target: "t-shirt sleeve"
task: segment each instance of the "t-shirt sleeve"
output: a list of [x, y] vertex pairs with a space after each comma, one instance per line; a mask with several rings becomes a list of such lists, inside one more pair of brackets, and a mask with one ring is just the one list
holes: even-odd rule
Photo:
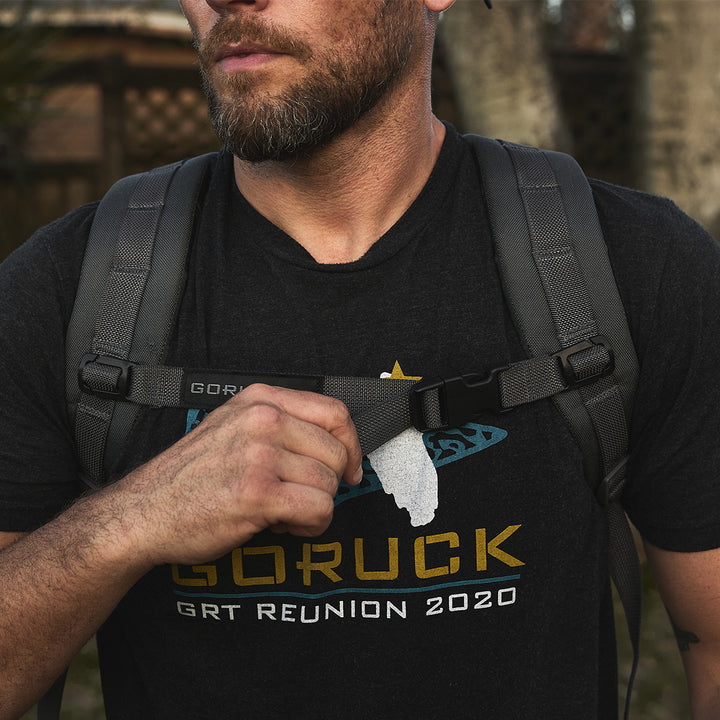
[[88, 231], [92, 220], [94, 206], [86, 206], [38, 231], [0, 265], [0, 448], [0, 531], [29, 531], [45, 523], [71, 502], [79, 493], [78, 468], [65, 401], [64, 337], [73, 302]]
[[630, 460], [624, 502], [628, 514], [645, 539], [661, 548], [683, 552], [720, 547], [720, 439], [717, 432], [720, 409], [720, 247], [708, 234], [669, 201], [638, 193], [600, 188], [599, 210], [609, 241], [611, 258], [628, 316], [640, 364], [640, 376], [631, 425]]

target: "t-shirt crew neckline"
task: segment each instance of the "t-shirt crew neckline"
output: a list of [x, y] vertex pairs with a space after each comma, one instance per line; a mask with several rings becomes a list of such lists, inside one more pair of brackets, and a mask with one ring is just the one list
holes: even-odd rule
[[[385, 262], [403, 249], [412, 239], [418, 235], [433, 218], [442, 215], [442, 208], [453, 189], [462, 157], [462, 140], [452, 126], [447, 126], [447, 132], [436, 163], [425, 185], [411, 205], [396, 223], [374, 243], [362, 257], [352, 262], [329, 264], [317, 262], [298, 242], [263, 216], [246, 200], [233, 180], [230, 201], [232, 226], [243, 228], [249, 237], [263, 237], [263, 250], [288, 263], [309, 270], [334, 273], [350, 273], [365, 270]], [[232, 163], [230, 154], [225, 150], [226, 164], [232, 178]]]

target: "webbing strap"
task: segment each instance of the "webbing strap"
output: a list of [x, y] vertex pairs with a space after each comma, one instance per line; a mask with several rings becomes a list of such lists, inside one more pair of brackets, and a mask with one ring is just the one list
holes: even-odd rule
[[[410, 426], [409, 393], [416, 381], [332, 376], [324, 377], [316, 376], [254, 375], [217, 371], [204, 372], [177, 367], [154, 365], [132, 365], [127, 372], [127, 390], [122, 399], [137, 406], [198, 408], [210, 410], [220, 405], [248, 385], [260, 382], [276, 386], [321, 393], [342, 400], [347, 406], [355, 422], [363, 452], [367, 454]], [[89, 395], [113, 394], [124, 371], [113, 364], [114, 358], [101, 356], [85, 365], [80, 375]], [[439, 398], [430, 396], [427, 401], [428, 418], [439, 418]], [[212, 382], [197, 382], [198, 377], [210, 377]], [[193, 394], [196, 385], [202, 390]]]
[[615, 285], [588, 181], [573, 159], [562, 154], [474, 137], [470, 141], [475, 145], [482, 174], [496, 250], [496, 258], [511, 315], [529, 355], [555, 352], [584, 338], [599, 335], [607, 337], [616, 353], [616, 372], [578, 390], [555, 395], [554, 399], [583, 451], [586, 474], [593, 489], [607, 499], [610, 571], [623, 603], [634, 652], [625, 710], [628, 716], [631, 689], [638, 661], [641, 605], [641, 587], [637, 555], [627, 519], [619, 502], [628, 447], [628, 426], [638, 371], [634, 351], [622, 304]]
[[185, 263], [196, 205], [211, 154], [122, 179], [105, 195], [98, 208], [88, 241], [79, 288], [67, 335], [67, 392], [70, 416], [75, 418], [76, 443], [86, 482], [91, 485], [99, 485], [105, 473], [105, 457], [122, 445], [137, 415], [138, 406], [87, 393], [80, 394], [77, 372], [82, 356], [90, 349], [94, 353], [150, 363], [162, 363], [165, 358], [179, 300], [185, 281]]
[[[128, 364], [127, 387], [121, 398], [139, 405], [154, 407], [180, 407], [212, 409], [226, 401], [229, 393], [222, 388], [230, 387], [239, 389], [255, 382], [264, 382], [281, 386], [312, 390], [340, 398], [348, 404], [352, 403], [352, 393], [347, 397], [336, 388], [343, 388], [353, 393], [363, 393], [367, 387], [381, 388], [380, 397], [393, 391], [396, 381], [371, 378], [353, 378], [315, 377], [297, 378], [279, 375], [251, 375], [229, 371], [207, 371], [214, 379], [215, 392], [204, 391], [194, 396], [188, 390], [194, 384], [193, 379], [204, 375], [203, 371], [172, 366]], [[477, 413], [487, 409], [503, 410], [552, 396], [567, 388], [569, 383], [556, 356], [544, 355], [512, 364], [497, 371], [497, 381], [500, 393], [500, 405], [496, 407], [477, 407]], [[100, 395], [104, 393], [112, 394], [120, 383], [122, 372], [109, 356], [98, 356], [83, 366], [80, 376], [88, 391]], [[573, 363], [580, 378], [584, 372], [597, 374], [597, 368], [606, 367], [610, 361], [607, 347], [593, 346], [574, 354]], [[439, 427], [442, 423], [438, 420], [434, 425]], [[210, 385], [202, 382], [203, 389]]]
[[[81, 381], [89, 395], [109, 395], [108, 402], [122, 387], [122, 398], [139, 406], [213, 409], [248, 385], [258, 382], [322, 393], [342, 400], [348, 407], [356, 425], [364, 454], [371, 452], [412, 425], [425, 432], [462, 425], [486, 410], [500, 411], [552, 396], [568, 388], [571, 382], [583, 382], [605, 373], [613, 360], [604, 344], [586, 343], [562, 361], [555, 355], [546, 355], [521, 361], [498, 370], [490, 378], [494, 391], [473, 397], [473, 379], [459, 378], [461, 395], [470, 398], [457, 411], [448, 400], [445, 380], [427, 383], [376, 378], [264, 375], [250, 375], [230, 372], [191, 370], [180, 367], [132, 364], [114, 357], [89, 355], [83, 361]], [[422, 393], [422, 398], [414, 399], [411, 392]], [[573, 381], [568, 381], [567, 372], [572, 373]], [[484, 387], [487, 382], [481, 379], [480, 386]]]

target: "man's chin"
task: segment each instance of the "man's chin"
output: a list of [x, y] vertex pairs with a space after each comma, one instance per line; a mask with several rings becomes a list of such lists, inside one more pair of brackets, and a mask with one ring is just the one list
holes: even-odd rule
[[283, 142], [271, 137], [256, 138], [240, 137], [236, 136], [231, 138], [225, 138], [223, 143], [225, 148], [243, 162], [255, 165], [274, 163], [288, 164], [310, 160], [318, 152], [332, 141], [332, 137], [314, 138], [308, 138], [302, 144], [295, 142]]

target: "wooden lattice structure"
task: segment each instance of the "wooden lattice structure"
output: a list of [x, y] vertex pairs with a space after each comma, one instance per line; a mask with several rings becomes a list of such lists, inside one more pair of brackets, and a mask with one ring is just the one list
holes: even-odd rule
[[195, 58], [187, 32], [153, 33], [114, 26], [74, 28], [63, 33], [60, 41], [51, 50], [59, 65], [46, 92], [43, 106], [30, 123], [15, 129], [8, 147], [0, 147], [0, 259], [38, 227], [78, 205], [99, 199], [112, 182], [125, 175], [218, 148], [218, 142], [210, 123]]

